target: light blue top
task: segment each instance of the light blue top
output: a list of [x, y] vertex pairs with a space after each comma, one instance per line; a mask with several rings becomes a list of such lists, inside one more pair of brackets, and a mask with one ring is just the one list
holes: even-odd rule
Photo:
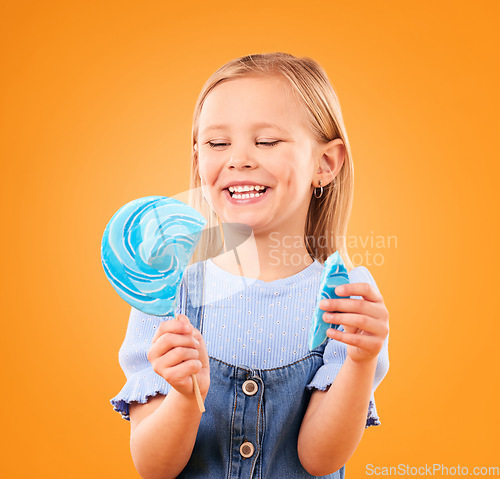
[[[269, 282], [233, 275], [220, 268], [211, 260], [206, 260], [206, 280], [204, 284], [204, 304], [203, 335], [210, 356], [232, 365], [242, 365], [255, 369], [269, 369], [288, 365], [309, 355], [308, 336], [318, 291], [323, 265], [317, 260], [300, 272], [289, 277]], [[128, 380], [118, 395], [111, 399], [111, 404], [125, 419], [129, 419], [129, 405], [133, 400], [144, 404], [150, 396], [168, 393], [170, 386], [165, 380], [154, 372], [147, 356], [155, 330], [165, 318], [145, 314], [132, 307], [125, 339], [119, 351], [119, 362]], [[338, 341], [328, 340], [323, 357], [323, 364], [307, 387], [324, 390], [333, 382], [346, 357], [346, 346]], [[388, 371], [388, 339], [387, 337], [378, 358], [366, 426], [379, 425], [380, 421], [375, 406], [374, 392]], [[368, 282], [378, 288], [368, 269], [359, 265], [348, 273], [350, 282]], [[182, 280], [176, 314], [182, 311], [185, 284]]]

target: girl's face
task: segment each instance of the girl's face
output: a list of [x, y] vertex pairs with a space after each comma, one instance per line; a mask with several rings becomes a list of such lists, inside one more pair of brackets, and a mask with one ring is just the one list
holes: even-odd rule
[[200, 114], [197, 140], [199, 172], [204, 190], [218, 216], [226, 223], [242, 223], [250, 226], [255, 234], [277, 231], [292, 234], [303, 234], [306, 217], [313, 188], [312, 181], [318, 162], [317, 143], [304, 121], [298, 104], [284, 80], [277, 76], [255, 76], [228, 80], [218, 85], [207, 95]]

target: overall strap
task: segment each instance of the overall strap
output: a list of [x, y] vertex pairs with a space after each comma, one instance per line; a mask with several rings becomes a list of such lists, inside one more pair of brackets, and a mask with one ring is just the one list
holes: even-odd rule
[[205, 260], [194, 264], [186, 270], [186, 294], [185, 313], [194, 327], [201, 331], [203, 326], [204, 296], [204, 283], [206, 264]]

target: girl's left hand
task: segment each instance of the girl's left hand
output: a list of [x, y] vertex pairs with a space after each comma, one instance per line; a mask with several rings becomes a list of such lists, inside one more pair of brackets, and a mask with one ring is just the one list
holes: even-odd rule
[[364, 299], [341, 298], [337, 299], [324, 299], [320, 301], [319, 306], [322, 310], [326, 311], [323, 315], [323, 320], [328, 323], [343, 325], [344, 332], [330, 327], [327, 331], [327, 337], [346, 343], [348, 356], [354, 361], [359, 362], [369, 361], [377, 357], [389, 332], [389, 314], [380, 293], [369, 283], [351, 283], [336, 287], [335, 292], [338, 296], [360, 296]]

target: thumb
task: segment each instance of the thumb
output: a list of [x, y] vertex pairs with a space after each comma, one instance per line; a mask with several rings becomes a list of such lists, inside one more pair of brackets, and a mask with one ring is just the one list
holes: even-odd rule
[[190, 320], [189, 319], [186, 315], [182, 314], [178, 314], [176, 319], [184, 323], [189, 324], [190, 324]]
[[348, 326], [344, 325], [344, 330], [346, 333], [350, 333], [353, 334], [357, 333], [358, 329], [357, 327], [352, 326]]

